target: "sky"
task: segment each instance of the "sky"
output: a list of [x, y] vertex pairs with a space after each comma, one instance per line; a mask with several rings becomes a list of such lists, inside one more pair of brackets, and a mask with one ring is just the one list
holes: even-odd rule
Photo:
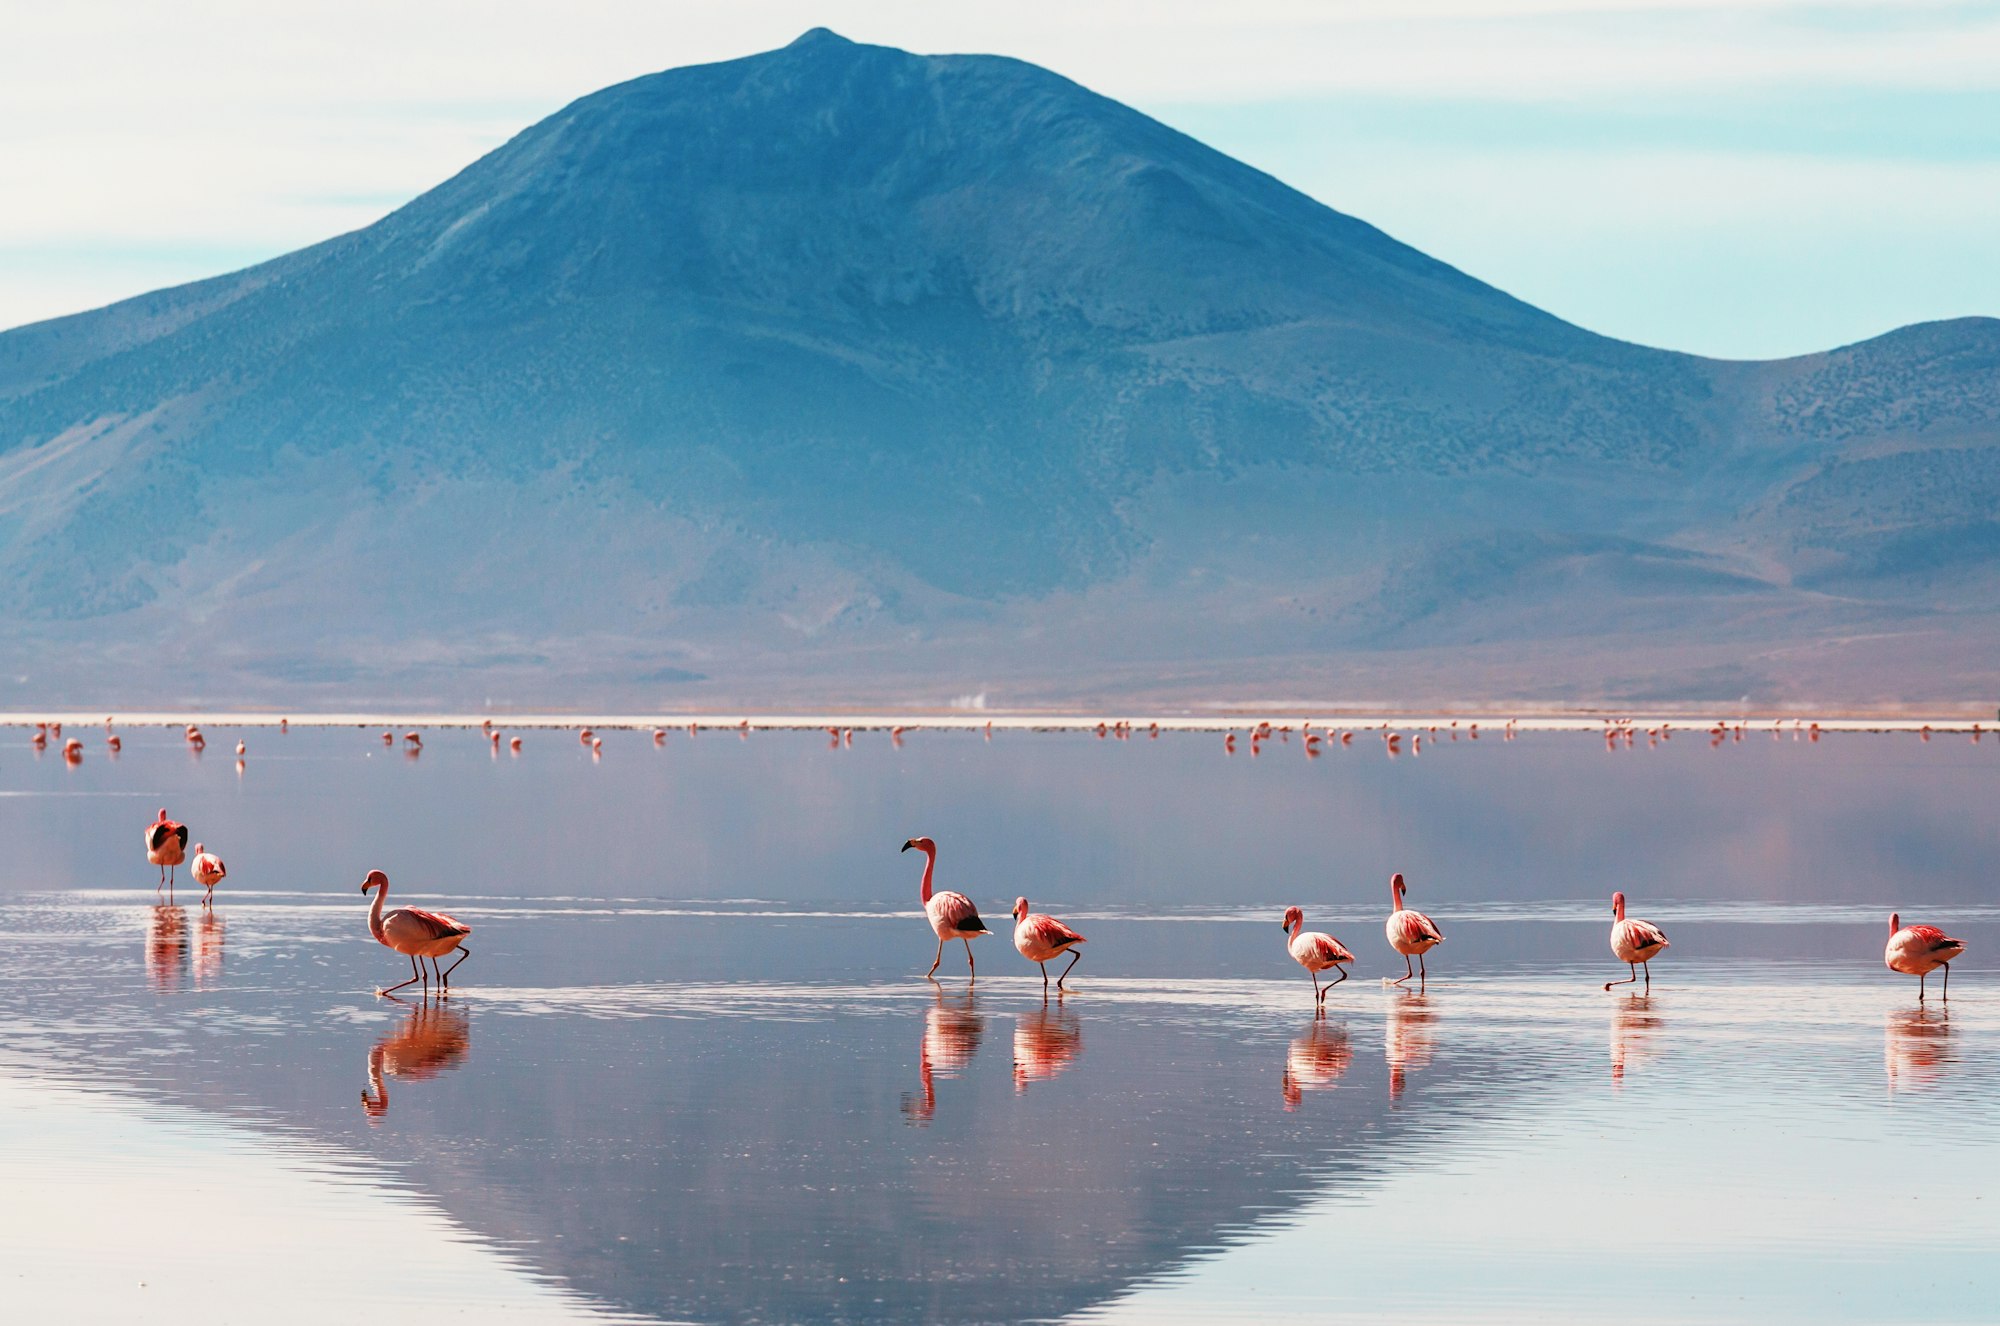
[[2000, 0], [1736, 0], [1020, 0], [1005, 6], [845, 0], [181, 0], [170, 6], [128, 0], [0, 1], [0, 327], [19, 325], [247, 265], [374, 221], [570, 100], [626, 77], [778, 47], [813, 26], [922, 52], [995, 52], [1040, 63], [1150, 114], [1515, 295], [1603, 334], [1702, 354], [1751, 359], [1812, 352], [1927, 319], [2000, 312]]

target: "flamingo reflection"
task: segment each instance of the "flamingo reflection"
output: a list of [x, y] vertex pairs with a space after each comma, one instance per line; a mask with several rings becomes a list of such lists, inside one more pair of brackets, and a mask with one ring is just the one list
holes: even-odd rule
[[1398, 1100], [1405, 1090], [1407, 1073], [1427, 1068], [1434, 1054], [1436, 1014], [1426, 994], [1406, 992], [1390, 1000], [1385, 1029], [1385, 1057], [1390, 1075], [1390, 1098]]
[[1955, 1060], [1950, 1043], [1949, 1013], [1944, 1007], [1920, 1007], [1890, 1011], [1885, 1028], [1885, 1068], [1890, 1091], [1928, 1087], [1936, 1084]]
[[1051, 1080], [1079, 1058], [1083, 1049], [1080, 1025], [1076, 1015], [1066, 1010], [1058, 1003], [1053, 1009], [1045, 1002], [1043, 1006], [1024, 1015], [1016, 1021], [1013, 1046], [1014, 1083], [1017, 1094], [1025, 1092], [1029, 1083]]
[[977, 1012], [973, 994], [969, 991], [959, 999], [948, 1000], [940, 989], [932, 1007], [926, 1010], [925, 1031], [920, 1046], [920, 1097], [904, 1096], [900, 1107], [913, 1124], [926, 1125], [935, 1113], [936, 1101], [934, 1083], [935, 1077], [954, 1078], [960, 1074], [977, 1051], [985, 1029], [985, 1018]]
[[155, 989], [163, 993], [178, 990], [183, 983], [189, 950], [186, 912], [184, 908], [168, 903], [157, 903], [150, 910], [147, 926], [145, 960], [148, 977]]
[[193, 941], [193, 982], [195, 990], [207, 990], [219, 987], [223, 962], [226, 926], [221, 916], [211, 909], [204, 907], [195, 925]]
[[1353, 1056], [1351, 1041], [1345, 1027], [1317, 1017], [1307, 1030], [1290, 1043], [1282, 1085], [1285, 1110], [1298, 1109], [1306, 1091], [1326, 1089], [1334, 1085], [1348, 1070]]
[[[372, 1125], [385, 1116], [389, 1107], [388, 1078], [410, 1081], [426, 1081], [459, 1067], [470, 1051], [469, 1015], [441, 1003], [427, 1000], [411, 1008], [409, 1017], [383, 1037], [370, 1049], [367, 1062], [369, 1086], [361, 1092], [361, 1104]], [[395, 1003], [406, 1002], [393, 996], [385, 996]]]
[[1650, 996], [1635, 994], [1614, 1009], [1610, 1025], [1610, 1049], [1611, 1075], [1614, 1086], [1621, 1088], [1627, 1067], [1642, 1065], [1658, 1057], [1657, 1033], [1664, 1024], [1663, 1019], [1654, 1011]]

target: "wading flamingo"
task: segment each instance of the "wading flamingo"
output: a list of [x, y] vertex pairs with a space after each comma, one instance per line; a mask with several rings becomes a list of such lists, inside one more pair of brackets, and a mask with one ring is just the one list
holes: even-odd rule
[[384, 914], [384, 905], [389, 883], [386, 873], [371, 869], [361, 886], [361, 891], [377, 890], [369, 914], [369, 930], [377, 941], [412, 959], [413, 977], [397, 985], [377, 990], [377, 994], [387, 994], [423, 979], [427, 995], [430, 975], [421, 964], [427, 958], [435, 972], [437, 958], [456, 949], [460, 952], [452, 967], [436, 972], [444, 993], [449, 994], [448, 975], [471, 954], [460, 946], [471, 929], [447, 915], [414, 908], [400, 908]]
[[203, 844], [196, 842], [191, 867], [192, 878], [205, 889], [204, 906], [212, 905], [212, 889], [226, 877], [227, 871], [222, 859], [205, 851]]
[[1899, 914], [1892, 914], [1889, 921], [1890, 935], [1885, 952], [1885, 965], [1893, 971], [1920, 976], [1920, 1002], [1924, 999], [1927, 974], [1943, 967], [1944, 999], [1948, 1000], [1949, 962], [1962, 955], [1966, 947], [1963, 941], [1948, 936], [1938, 928], [1926, 925], [1901, 926]]
[[976, 979], [976, 968], [969, 942], [970, 938], [990, 933], [970, 899], [954, 891], [932, 892], [937, 848], [933, 840], [926, 836], [906, 840], [901, 851], [916, 849], [924, 853], [926, 860], [921, 887], [921, 897], [928, 920], [939, 938], [938, 952], [926, 977], [931, 979], [941, 962], [945, 941], [957, 937], [965, 942], [968, 959], [969, 978]]
[[1028, 900], [1022, 896], [1016, 900], [1012, 913], [1016, 921], [1013, 937], [1014, 945], [1023, 956], [1041, 966], [1045, 996], [1048, 989], [1046, 962], [1066, 951], [1070, 951], [1071, 961], [1056, 982], [1056, 990], [1065, 990], [1063, 982], [1082, 956], [1075, 946], [1086, 942], [1085, 937], [1049, 915], [1029, 912]]
[[[1442, 934], [1427, 915], [1404, 907], [1403, 902], [1407, 887], [1403, 875], [1397, 872], [1391, 879], [1393, 910], [1386, 923], [1386, 934], [1392, 949], [1406, 957], [1406, 976], [1391, 983], [1400, 985], [1415, 976], [1423, 984], [1427, 978], [1422, 956], [1444, 940]], [[1417, 961], [1412, 971], [1411, 957]]]
[[1611, 950], [1617, 958], [1627, 962], [1631, 972], [1626, 981], [1607, 982], [1603, 988], [1608, 991], [1618, 984], [1634, 983], [1639, 980], [1639, 968], [1645, 968], [1645, 990], [1650, 991], [1650, 960], [1669, 947], [1669, 941], [1661, 929], [1648, 921], [1626, 918], [1626, 896], [1621, 891], [1613, 893], [1612, 908], [1614, 919], [1609, 938]]
[[[1329, 934], [1303, 931], [1303, 913], [1300, 907], [1292, 906], [1284, 914], [1282, 924], [1289, 937], [1287, 947], [1292, 958], [1307, 970], [1314, 983], [1317, 1009], [1323, 1009], [1326, 993], [1334, 986], [1348, 978], [1344, 965], [1355, 961], [1354, 955]], [[1339, 969], [1340, 976], [1323, 988], [1318, 981], [1318, 973], [1329, 968]]]
[[172, 869], [183, 863], [189, 836], [186, 826], [168, 819], [166, 809], [160, 808], [155, 822], [149, 826], [146, 836], [147, 861], [161, 868], [161, 884], [170, 887], [172, 882]]

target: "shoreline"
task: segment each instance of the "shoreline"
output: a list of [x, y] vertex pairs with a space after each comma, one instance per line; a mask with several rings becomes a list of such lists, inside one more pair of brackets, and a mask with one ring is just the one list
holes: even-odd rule
[[1991, 721], [1958, 716], [1878, 716], [1783, 714], [1698, 715], [1693, 713], [1587, 712], [1350, 711], [1243, 707], [1209, 715], [1162, 715], [1128, 711], [1030, 713], [971, 711], [768, 713], [544, 713], [498, 714], [368, 711], [323, 713], [236, 712], [190, 709], [106, 714], [100, 711], [0, 712], [0, 728], [32, 729], [43, 723], [60, 723], [66, 728], [212, 726], [216, 728], [275, 729], [282, 724], [304, 728], [482, 729], [570, 732], [584, 727], [607, 731], [825, 731], [832, 728], [857, 731], [1094, 732], [1124, 724], [1127, 737], [1151, 732], [1219, 734], [1253, 729], [1259, 726], [1365, 731], [1484, 731], [1498, 735], [1511, 725], [1516, 732], [1590, 732], [1673, 729], [1691, 734], [1711, 731], [1716, 725], [1758, 732], [1819, 729], [1823, 733], [2000, 733], [2000, 713]]

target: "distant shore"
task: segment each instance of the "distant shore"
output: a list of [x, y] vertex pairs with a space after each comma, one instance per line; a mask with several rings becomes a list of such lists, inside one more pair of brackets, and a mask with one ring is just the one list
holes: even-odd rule
[[1373, 712], [1245, 707], [1206, 714], [1157, 715], [1126, 711], [1046, 713], [962, 711], [771, 713], [471, 713], [362, 711], [333, 713], [237, 712], [202, 710], [0, 712], [0, 728], [31, 728], [49, 722], [81, 730], [111, 724], [123, 728], [204, 726], [218, 728], [362, 728], [408, 730], [494, 727], [511, 731], [559, 730], [776, 731], [888, 731], [1096, 732], [1100, 727], [1133, 735], [1250, 731], [1267, 722], [1275, 730], [1428, 731], [1499, 734], [1510, 726], [1517, 732], [1601, 732], [1613, 727], [1650, 731], [1708, 732], [1718, 725], [1758, 732], [1818, 729], [1824, 733], [2000, 732], [2000, 718], [1981, 720], [1963, 716], [1862, 716], [1844, 715], [1605, 712]]

